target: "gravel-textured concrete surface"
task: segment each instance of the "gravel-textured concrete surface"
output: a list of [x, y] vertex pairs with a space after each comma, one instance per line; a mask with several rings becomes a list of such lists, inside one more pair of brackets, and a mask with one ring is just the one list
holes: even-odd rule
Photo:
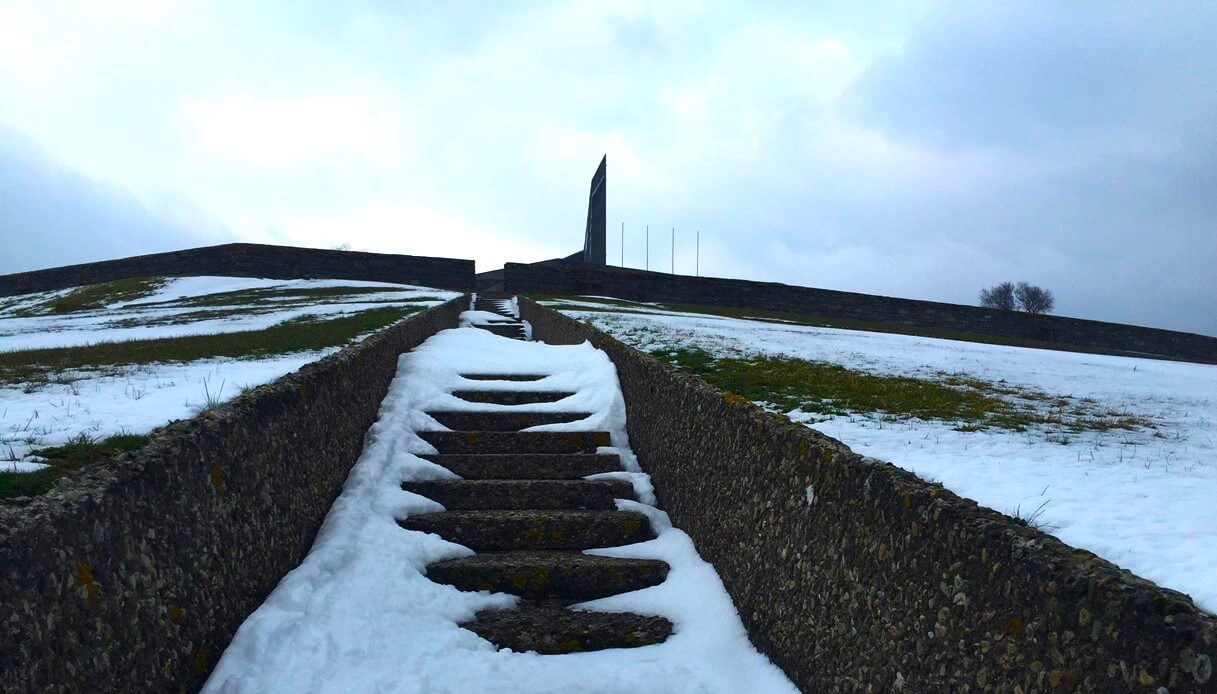
[[465, 479], [580, 479], [592, 474], [622, 471], [622, 467], [617, 454], [581, 454], [516, 453], [512, 454], [446, 454], [421, 456], [446, 468]]
[[646, 517], [642, 513], [615, 510], [581, 511], [553, 509], [549, 510], [491, 510], [449, 511], [414, 515], [400, 522], [401, 526], [408, 529], [434, 533], [445, 539], [468, 547], [476, 551], [514, 549], [586, 549], [618, 546], [651, 539], [655, 536]]
[[462, 480], [442, 480], [406, 483], [404, 489], [427, 497], [441, 504], [448, 510], [533, 509], [560, 509], [607, 510], [615, 508], [614, 500], [618, 498], [635, 499], [631, 483], [624, 481], [549, 480]]
[[589, 600], [657, 585], [666, 578], [669, 568], [665, 562], [652, 559], [621, 558], [592, 555], [569, 551], [524, 551], [481, 552], [476, 555], [433, 563], [427, 567], [428, 578], [437, 582], [449, 584], [464, 590], [490, 590], [509, 593], [532, 599], [558, 599]]

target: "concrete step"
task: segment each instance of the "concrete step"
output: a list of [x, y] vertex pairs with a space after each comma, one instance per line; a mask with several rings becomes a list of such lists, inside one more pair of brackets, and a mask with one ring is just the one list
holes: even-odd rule
[[472, 380], [481, 380], [492, 381], [496, 380], [507, 381], [536, 381], [548, 377], [544, 374], [461, 374], [461, 377]]
[[446, 454], [421, 456], [466, 479], [580, 479], [589, 475], [607, 472], [618, 472], [623, 470], [618, 455], [521, 453], [517, 454]]
[[561, 412], [520, 412], [498, 411], [491, 412], [481, 411], [476, 412], [464, 411], [429, 411], [428, 414], [444, 426], [456, 431], [515, 431], [539, 425], [572, 422], [588, 417], [591, 413]]
[[481, 329], [486, 330], [500, 336], [516, 339], [523, 339], [525, 334], [522, 324], [514, 323], [491, 323], [489, 324], [477, 324], [472, 326]]
[[628, 648], [662, 643], [671, 634], [672, 626], [666, 618], [629, 613], [611, 613], [569, 610], [559, 605], [525, 602], [513, 610], [484, 611], [477, 614], [473, 621], [461, 625], [501, 648], [508, 648], [516, 652], [533, 651], [540, 654], [557, 654], [618, 648]]
[[652, 539], [654, 534], [645, 516], [636, 512], [609, 510], [463, 510], [421, 514], [398, 521], [406, 529], [434, 533], [447, 540], [466, 546], [475, 551], [494, 550], [539, 549], [568, 550], [618, 546]]
[[437, 562], [427, 566], [426, 575], [432, 581], [453, 586], [461, 590], [504, 592], [530, 599], [558, 599], [585, 601], [658, 585], [666, 579], [669, 566], [661, 560], [606, 557], [572, 552], [534, 551], [483, 552], [471, 556]]
[[612, 445], [609, 432], [506, 432], [498, 431], [454, 432], [428, 431], [419, 432], [419, 436], [434, 446], [439, 454], [478, 454], [537, 453], [595, 453], [598, 447]]
[[550, 480], [440, 480], [402, 484], [403, 489], [425, 496], [440, 503], [448, 510], [533, 509], [562, 509], [615, 510], [614, 498], [635, 499], [632, 485], [624, 481]]
[[491, 404], [512, 405], [546, 403], [555, 402], [575, 394], [571, 392], [553, 391], [527, 391], [462, 389], [451, 392], [456, 397], [471, 402]]

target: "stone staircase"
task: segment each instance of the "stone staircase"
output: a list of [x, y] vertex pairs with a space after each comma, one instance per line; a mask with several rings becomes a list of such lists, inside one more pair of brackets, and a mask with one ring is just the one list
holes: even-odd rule
[[475, 326], [502, 336], [522, 340], [527, 339], [524, 324], [510, 312], [509, 306], [510, 296], [495, 294], [478, 294], [474, 302], [472, 309], [497, 314], [504, 320], [479, 324]]
[[[462, 479], [405, 483], [403, 488], [442, 503], [446, 511], [412, 516], [400, 522], [404, 528], [434, 533], [475, 550], [474, 556], [440, 561], [427, 567], [428, 579], [464, 590], [505, 592], [522, 597], [516, 609], [484, 611], [463, 625], [499, 647], [548, 654], [641, 646], [665, 641], [673, 625], [665, 617], [571, 609], [575, 603], [653, 586], [664, 581], [670, 567], [661, 560], [590, 556], [581, 550], [626, 545], [655, 537], [645, 514], [617, 509], [613, 499], [635, 497], [629, 482], [585, 480], [586, 475], [623, 470], [617, 455], [597, 454], [598, 447], [611, 445], [608, 431], [525, 432], [520, 430], [541, 424], [578, 421], [589, 413], [497, 411], [434, 411], [427, 413], [452, 431], [420, 432], [439, 452], [425, 457], [459, 475]], [[511, 384], [540, 379], [544, 376], [472, 374], [463, 376], [486, 387], [456, 391], [455, 396], [473, 403], [513, 405], [558, 401], [571, 393], [511, 390]], [[525, 339], [522, 324], [477, 326], [516, 339]], [[476, 309], [492, 311], [515, 321], [496, 297], [478, 298]]]

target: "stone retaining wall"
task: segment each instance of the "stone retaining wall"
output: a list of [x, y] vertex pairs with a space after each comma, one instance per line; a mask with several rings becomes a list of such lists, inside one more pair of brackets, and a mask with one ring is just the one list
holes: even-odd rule
[[639, 301], [650, 301], [783, 311], [854, 321], [889, 323], [985, 335], [1086, 349], [1212, 363], [1217, 363], [1217, 338], [1197, 334], [1050, 315], [1037, 315], [969, 306], [734, 279], [685, 276], [629, 269], [557, 263], [522, 264], [508, 263], [504, 269], [504, 286], [507, 291], [523, 293], [608, 296]]
[[355, 345], [250, 392], [212, 412], [165, 427], [142, 451], [95, 464], [64, 480], [46, 496], [0, 505], [0, 691], [177, 691], [198, 689], [242, 621], [260, 604], [281, 578], [300, 563], [355, 461], [397, 368], [398, 356], [441, 329], [455, 327], [467, 296], [408, 318]]
[[223, 276], [282, 279], [342, 279], [389, 282], [463, 291], [473, 290], [474, 284], [474, 261], [468, 260], [318, 249], [258, 244], [235, 243], [67, 266], [0, 276], [0, 297], [60, 289], [136, 277], [216, 275]]
[[556, 345], [591, 341], [614, 361], [626, 402], [630, 443], [674, 523], [692, 537], [701, 555], [716, 567], [755, 644], [806, 691], [1102, 691], [1217, 691], [1212, 669], [1217, 652], [1217, 618], [1198, 610], [1186, 596], [1145, 581], [1086, 551], [1079, 550], [886, 463], [860, 457], [839, 441], [765, 412], [737, 396], [725, 395], [588, 326], [523, 299], [520, 307], [536, 338]]

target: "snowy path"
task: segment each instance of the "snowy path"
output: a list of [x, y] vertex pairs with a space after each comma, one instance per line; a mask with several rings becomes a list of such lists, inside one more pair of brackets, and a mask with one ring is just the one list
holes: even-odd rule
[[[690, 539], [654, 507], [650, 483], [630, 451], [625, 426], [625, 407], [611, 360], [590, 345], [554, 346], [505, 338], [474, 326], [442, 331], [400, 358], [398, 371], [345, 488], [328, 515], [308, 557], [243, 624], [203, 690], [209, 692], [574, 692], [795, 692], [783, 674], [754, 649], [714, 568], [700, 559]], [[609, 441], [582, 458], [619, 458], [622, 470], [591, 476], [595, 480], [629, 483], [637, 500], [617, 499], [615, 513], [639, 514], [649, 521], [655, 539], [582, 553], [590, 558], [611, 557], [666, 563], [670, 570], [660, 584], [576, 605], [597, 612], [655, 615], [671, 620], [672, 634], [655, 645], [549, 655], [500, 649], [458, 624], [471, 622], [479, 612], [516, 607], [521, 599], [503, 592], [465, 591], [427, 579], [427, 567], [474, 556], [474, 551], [430, 533], [403, 529], [447, 515], [440, 503], [402, 489], [458, 479], [457, 474], [421, 456], [447, 459], [435, 445], [482, 445], [496, 436], [473, 439], [451, 431], [425, 412], [442, 412], [449, 423], [466, 416], [540, 417], [569, 412], [591, 413], [584, 419], [531, 426], [523, 433], [607, 431]], [[559, 400], [518, 405], [483, 404], [459, 398], [452, 392], [491, 388], [515, 394], [503, 401], [553, 400], [537, 393], [573, 393]], [[471, 379], [460, 374], [531, 375], [539, 380]]]

